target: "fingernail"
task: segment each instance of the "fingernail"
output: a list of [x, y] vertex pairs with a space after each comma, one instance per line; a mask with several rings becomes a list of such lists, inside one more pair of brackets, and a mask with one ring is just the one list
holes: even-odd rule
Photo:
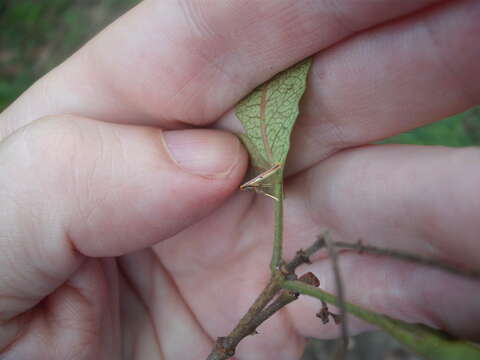
[[174, 162], [180, 167], [192, 174], [206, 176], [227, 176], [237, 163], [239, 158], [240, 150], [240, 142], [234, 135], [216, 130], [193, 129], [191, 130], [181, 130], [165, 131], [164, 136], [165, 142], [170, 155]]

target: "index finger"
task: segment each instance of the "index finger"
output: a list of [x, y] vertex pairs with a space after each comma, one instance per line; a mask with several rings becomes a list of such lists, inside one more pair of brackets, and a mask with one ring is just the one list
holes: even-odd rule
[[270, 2], [260, 1], [240, 1], [206, 2], [189, 0], [179, 1], [165, 1], [145, 0], [109, 27], [68, 60], [36, 83], [8, 109], [1, 116], [0, 135], [5, 136], [34, 119], [51, 114], [70, 113], [115, 122], [123, 122], [174, 127], [206, 124], [215, 120], [250, 90], [284, 68], [356, 32], [425, 7], [440, 0], [394, 1], [304, 1], [286, 0]]

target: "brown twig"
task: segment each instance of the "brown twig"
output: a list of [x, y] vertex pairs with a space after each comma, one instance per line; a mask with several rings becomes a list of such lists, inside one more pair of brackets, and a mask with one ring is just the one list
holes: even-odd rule
[[369, 254], [385, 256], [404, 261], [415, 263], [426, 266], [435, 268], [457, 275], [473, 278], [478, 280], [480, 277], [480, 271], [471, 269], [458, 268], [446, 263], [433, 259], [396, 250], [381, 248], [370, 245], [364, 245], [360, 239], [358, 242], [354, 243], [343, 242], [337, 241], [332, 243], [338, 248], [354, 250], [360, 254], [364, 253]]
[[[296, 280], [295, 270], [302, 264], [310, 262], [308, 257], [321, 248], [326, 244], [322, 234], [308, 249], [298, 251], [295, 257], [289, 263], [282, 265], [278, 271], [273, 274], [268, 284], [257, 299], [237, 325], [228, 336], [217, 338], [213, 349], [206, 360], [226, 360], [234, 355], [237, 345], [246, 337], [256, 333], [257, 327], [279, 310], [288, 304], [297, 299], [298, 295], [287, 291], [282, 291], [278, 297], [272, 301], [275, 296], [280, 290], [281, 284], [285, 279]], [[318, 287], [320, 283], [313, 273], [306, 273], [297, 280]]]
[[329, 322], [330, 312], [327, 304], [325, 301], [321, 300], [322, 306], [319, 312], [316, 313], [316, 316], [321, 319], [321, 320], [323, 324], [327, 324]]
[[[480, 271], [457, 268], [436, 260], [396, 250], [379, 248], [371, 245], [365, 245], [360, 241], [356, 243], [339, 242], [331, 242], [326, 233], [317, 238], [315, 242], [305, 250], [299, 250], [290, 262], [279, 266], [278, 270], [272, 276], [269, 282], [262, 292], [252, 305], [248, 311], [228, 336], [218, 338], [212, 351], [206, 360], [225, 360], [234, 355], [236, 347], [245, 337], [256, 333], [256, 329], [268, 318], [288, 304], [296, 300], [299, 295], [288, 291], [281, 291], [281, 284], [286, 280], [297, 280], [295, 271], [301, 264], [310, 264], [310, 257], [318, 250], [327, 247], [332, 263], [337, 289], [337, 298], [340, 315], [331, 313], [325, 305], [317, 315], [325, 322], [330, 315], [335, 322], [341, 324], [342, 340], [342, 346], [336, 350], [335, 359], [343, 359], [348, 343], [347, 321], [343, 291], [343, 286], [338, 268], [337, 255], [335, 248], [353, 250], [357, 252], [391, 257], [397, 259], [432, 267], [458, 275], [466, 276], [476, 279], [480, 279]], [[311, 272], [302, 276], [299, 280], [311, 285], [318, 286], [318, 280]]]
[[280, 288], [280, 281], [273, 275], [268, 284], [236, 326], [227, 337], [218, 337], [215, 343], [214, 348], [207, 358], [207, 360], [226, 360], [234, 355], [236, 347], [241, 340], [247, 336], [252, 334], [255, 328], [252, 329], [252, 324], [255, 318], [274, 297]]
[[255, 317], [251, 324], [252, 332], [253, 334], [256, 330], [263, 322], [269, 318], [275, 313], [285, 306], [294, 301], [298, 298], [299, 294], [289, 291], [282, 291], [278, 297], [269, 305], [261, 312]]
[[[260, 326], [263, 322], [269, 318], [278, 311], [285, 306], [294, 301], [298, 298], [299, 294], [289, 291], [282, 291], [278, 297], [274, 300], [262, 311], [254, 318], [251, 324], [251, 333], [255, 333], [258, 326]], [[318, 279], [313, 273], [309, 272], [301, 276], [298, 280], [312, 286], [318, 287], [320, 284]]]
[[[242, 339], [250, 335], [256, 334], [256, 328], [282, 308], [298, 298], [298, 294], [288, 291], [281, 291], [278, 297], [271, 302], [267, 307], [267, 305], [273, 298], [280, 289], [280, 285], [283, 279], [278, 277], [273, 276], [269, 283], [245, 315], [239, 322], [232, 332], [228, 336], [217, 338], [214, 348], [206, 360], [225, 360], [231, 357], [235, 354], [236, 347]], [[298, 280], [312, 286], [319, 287], [319, 282], [315, 275], [309, 272], [300, 277]]]
[[326, 245], [331, 262], [335, 280], [336, 288], [336, 294], [338, 301], [338, 307], [340, 312], [341, 322], [340, 320], [341, 332], [341, 340], [337, 344], [333, 358], [336, 360], [341, 360], [345, 358], [348, 350], [348, 346], [349, 338], [348, 332], [346, 310], [343, 284], [338, 264], [337, 254], [335, 249], [335, 245], [328, 236], [324, 236], [324, 240]]
[[321, 300], [322, 306], [320, 310], [316, 314], [317, 317], [321, 319], [323, 324], [327, 324], [329, 321], [329, 319], [331, 316], [337, 326], [341, 321], [341, 317], [339, 314], [335, 314], [329, 311], [328, 305], [325, 301]]
[[320, 235], [312, 245], [305, 250], [301, 249], [297, 252], [295, 256], [288, 264], [284, 265], [284, 272], [288, 274], [294, 273], [296, 269], [299, 266], [303, 264], [310, 264], [310, 257], [316, 252], [324, 247], [325, 247], [325, 239], [328, 233], [323, 233], [325, 234]]

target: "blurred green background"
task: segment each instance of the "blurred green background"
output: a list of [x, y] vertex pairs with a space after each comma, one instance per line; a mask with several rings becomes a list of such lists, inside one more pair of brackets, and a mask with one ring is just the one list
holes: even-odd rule
[[[0, 0], [0, 112], [41, 76], [60, 63], [109, 23], [140, 1], [138, 0]], [[480, 145], [480, 106], [465, 112], [437, 122], [433, 124], [407, 132], [381, 142], [382, 143], [392, 143], [458, 146]], [[414, 359], [392, 340], [380, 333], [357, 335], [355, 350], [349, 354], [348, 360], [379, 359], [394, 359], [399, 360]], [[327, 359], [332, 346], [330, 341], [311, 341], [305, 353], [303, 360]]]
[[139, 1], [135, 0], [0, 0], [0, 111], [10, 103], [36, 80], [70, 55], [95, 34], [120, 15]]

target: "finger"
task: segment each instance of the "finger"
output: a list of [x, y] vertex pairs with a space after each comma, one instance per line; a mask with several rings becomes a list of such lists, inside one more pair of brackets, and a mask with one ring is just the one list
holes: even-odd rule
[[[331, 229], [334, 239], [354, 242], [361, 238], [364, 243], [428, 256], [461, 267], [479, 270], [478, 257], [480, 253], [478, 213], [480, 209], [480, 202], [477, 189], [480, 176], [477, 164], [480, 159], [480, 152], [477, 148], [458, 149], [412, 146], [380, 145], [348, 150], [335, 155], [293, 180], [286, 189], [286, 229], [295, 228], [294, 220], [289, 224], [288, 208], [293, 209], [296, 216], [306, 220], [300, 242], [296, 233], [286, 232], [285, 246], [288, 254], [312, 241], [322, 228]], [[342, 258], [341, 264], [348, 300], [374, 310], [411, 321], [422, 321], [461, 336], [479, 339], [480, 329], [472, 316], [478, 312], [477, 298], [480, 294], [480, 282], [450, 275], [438, 270], [400, 262], [395, 260], [353, 254]], [[335, 284], [329, 270], [330, 264], [321, 261], [313, 267], [325, 289], [334, 290]], [[297, 323], [302, 324], [303, 311]], [[462, 308], [460, 314], [451, 310]], [[331, 328], [324, 335], [333, 334]], [[314, 328], [302, 328], [308, 332]], [[306, 307], [311, 311], [312, 303]]]
[[0, 196], [2, 207], [0, 222], [2, 227], [0, 269], [1, 320], [5, 321], [30, 308], [63, 282], [78, 266], [84, 256], [97, 257], [112, 257], [147, 247], [176, 233], [205, 216], [220, 204], [238, 185], [246, 166], [246, 156], [237, 138], [229, 134], [211, 130], [188, 130], [163, 132], [153, 128], [111, 124], [75, 117], [58, 117], [39, 120], [13, 134], [0, 145]]
[[[126, 295], [122, 304], [122, 322], [129, 324], [130, 330], [125, 329], [125, 331], [134, 333], [125, 336], [122, 344], [125, 354], [131, 354], [130, 358], [142, 358], [142, 353], [147, 360], [153, 353], [161, 353], [165, 359], [191, 359], [206, 358], [213, 347], [214, 341], [207, 333], [185, 301], [184, 295], [180, 293], [175, 283], [153, 252], [149, 250], [146, 250], [122, 257], [118, 261], [122, 288], [122, 294]], [[146, 325], [152, 329], [140, 338], [133, 334], [144, 333]], [[187, 335], [188, 334], [189, 341], [185, 343], [177, 340]], [[163, 334], [157, 338], [154, 334]], [[150, 332], [154, 336], [147, 336]], [[144, 274], [149, 274], [148, 278]]]
[[480, 203], [477, 190], [480, 173], [476, 165], [480, 159], [480, 151], [476, 148], [454, 149], [450, 148], [394, 145], [379, 145], [347, 150], [333, 156], [289, 183], [286, 194], [300, 202], [307, 200], [308, 207], [303, 207], [306, 219], [313, 219], [309, 226], [314, 231], [318, 231], [318, 224], [322, 224], [335, 231], [342, 238], [354, 241], [361, 239], [374, 245], [391, 247], [451, 261], [456, 264], [478, 269], [478, 257], [480, 246], [478, 239], [479, 223], [476, 215], [480, 210]]
[[254, 87], [288, 66], [356, 32], [425, 7], [439, 0], [425, 0], [401, 2], [355, 1], [348, 0], [332, 2], [326, 0], [313, 2], [284, 0], [267, 3], [262, 1], [250, 2], [240, 1], [217, 3], [190, 1], [150, 1], [143, 2], [107, 29], [66, 62], [38, 82], [10, 107], [3, 116], [1, 132], [5, 135], [36, 118], [50, 114], [71, 113], [104, 120], [142, 123], [174, 127], [183, 123], [200, 125], [214, 121]]
[[480, 32], [480, 3], [474, 0], [449, 2], [430, 10], [426, 10], [413, 17], [399, 20], [365, 32], [318, 55], [311, 70], [309, 86], [303, 105], [302, 116], [297, 122], [292, 141], [292, 149], [289, 160], [291, 174], [307, 168], [337, 150], [382, 139], [466, 110], [480, 102], [480, 49], [476, 35]]
[[[88, 359], [120, 358], [120, 339], [118, 319], [119, 313], [117, 279], [114, 259], [89, 259], [80, 265], [68, 280], [42, 301], [41, 305], [36, 309], [16, 317], [7, 323], [2, 323], [0, 330], [1, 338], [8, 339], [3, 329], [15, 326], [17, 330], [17, 336], [11, 336], [9, 347], [0, 346], [2, 359], [66, 359], [74, 357]], [[21, 318], [28, 321], [22, 323]]]

